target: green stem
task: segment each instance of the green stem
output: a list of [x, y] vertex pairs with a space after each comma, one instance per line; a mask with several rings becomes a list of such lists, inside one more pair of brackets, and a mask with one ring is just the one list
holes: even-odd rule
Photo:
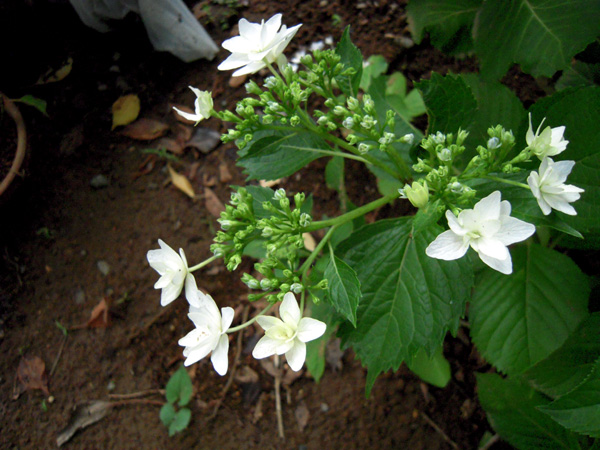
[[334, 151], [311, 148], [296, 146], [284, 145], [283, 147], [296, 149], [299, 150], [325, 154], [325, 155], [336, 156], [340, 156], [344, 158], [352, 159], [366, 164], [370, 164], [369, 162], [360, 156], [355, 156], [357, 155], [342, 152], [338, 152]]
[[220, 257], [221, 256], [215, 255], [206, 260], [190, 268], [188, 268], [188, 272], [192, 272], [197, 270], [207, 265], [216, 259]]
[[314, 222], [302, 230], [304, 232], [309, 232], [324, 228], [331, 226], [338, 226], [363, 215], [398, 198], [399, 194], [395, 193], [380, 198], [374, 201], [353, 210], [347, 213], [334, 218], [321, 221]]
[[302, 274], [302, 278], [304, 279], [307, 272], [311, 265], [318, 255], [333, 233], [338, 226], [333, 224], [326, 234], [302, 265], [299, 270]]
[[490, 180], [497, 181], [502, 183], [511, 185], [523, 188], [530, 190], [530, 189], [529, 185], [511, 180], [505, 179], [498, 177], [487, 175], [486, 176], [482, 177]]
[[251, 319], [244, 323], [235, 327], [230, 328], [225, 332], [229, 334], [243, 329], [247, 327], [256, 321], [258, 317], [265, 315], [273, 306], [273, 304], [270, 304], [265, 308], [258, 314]]
[[402, 180], [400, 181], [406, 181], [411, 178], [411, 174], [410, 169], [406, 163], [396, 151], [393, 148], [386, 152], [389, 155], [396, 165], [399, 171], [399, 174]]

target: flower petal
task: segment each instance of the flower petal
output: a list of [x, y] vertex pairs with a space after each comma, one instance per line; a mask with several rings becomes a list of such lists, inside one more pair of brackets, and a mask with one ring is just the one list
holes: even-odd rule
[[509, 253], [507, 247], [500, 240], [492, 238], [486, 238], [484, 237], [477, 240], [476, 244], [471, 246], [480, 254], [485, 254], [485, 255], [496, 259], [503, 260], [507, 258]]
[[500, 209], [501, 195], [500, 191], [495, 191], [483, 199], [482, 199], [474, 206], [473, 210], [478, 216], [480, 221], [494, 220], [498, 218], [500, 214]]
[[219, 339], [218, 343], [216, 347], [212, 352], [211, 361], [215, 370], [219, 375], [223, 376], [227, 373], [228, 367], [228, 358], [229, 340], [227, 334], [223, 334]]
[[194, 277], [189, 271], [185, 279], [185, 295], [187, 300], [190, 305], [199, 306], [201, 303], [198, 294], [199, 291]]
[[468, 241], [464, 241], [463, 237], [456, 235], [452, 230], [448, 230], [438, 235], [434, 241], [430, 243], [426, 250], [427, 255], [433, 258], [447, 260], [454, 260], [460, 258], [465, 255], [469, 246]]
[[221, 309], [221, 332], [224, 333], [229, 329], [234, 318], [234, 312], [233, 308], [229, 307], [224, 307], [222, 308]]
[[285, 354], [288, 364], [293, 371], [297, 372], [301, 369], [304, 364], [306, 357], [306, 347], [305, 343], [300, 341], [296, 340], [293, 345]]
[[513, 217], [508, 216], [502, 218], [502, 225], [499, 231], [493, 236], [507, 246], [514, 243], [523, 241], [525, 240], [535, 233], [536, 227], [534, 225]]
[[255, 359], [260, 359], [268, 357], [275, 354], [277, 350], [281, 343], [280, 341], [271, 338], [265, 335], [258, 342], [253, 350], [252, 355]]
[[284, 295], [284, 298], [280, 306], [279, 313], [282, 321], [296, 329], [301, 318], [301, 314], [296, 298], [292, 292], [289, 292]]
[[307, 342], [311, 341], [320, 337], [325, 333], [326, 329], [326, 324], [318, 320], [308, 317], [303, 317], [300, 321], [298, 325], [297, 335], [297, 339], [303, 342]]
[[256, 318], [258, 323], [264, 330], [267, 330], [273, 327], [278, 326], [283, 324], [283, 322], [279, 319], [275, 317], [271, 316], [260, 316]]
[[173, 284], [170, 284], [162, 288], [161, 295], [161, 306], [165, 306], [169, 304], [177, 298], [180, 294], [184, 285], [180, 285], [182, 284], [177, 285]]
[[502, 260], [491, 257], [482, 253], [478, 253], [481, 260], [490, 267], [495, 270], [507, 275], [512, 273], [512, 260], [509, 252], [507, 259]]

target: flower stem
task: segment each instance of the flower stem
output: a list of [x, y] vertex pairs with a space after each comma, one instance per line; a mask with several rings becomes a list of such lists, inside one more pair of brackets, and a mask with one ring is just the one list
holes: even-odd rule
[[283, 147], [297, 149], [297, 150], [306, 151], [332, 156], [340, 156], [344, 158], [352, 159], [366, 164], [370, 164], [368, 161], [360, 156], [357, 156], [353, 154], [342, 152], [333, 151], [314, 148], [310, 148], [297, 146], [283, 145]]
[[334, 223], [323, 238], [302, 265], [299, 270], [302, 274], [302, 278], [305, 278], [308, 269], [316, 258], [335, 230], [338, 225]]
[[482, 177], [491, 180], [500, 182], [506, 184], [512, 185], [530, 190], [530, 189], [529, 185], [511, 180], [505, 179], [502, 178], [489, 175]]
[[361, 216], [396, 199], [399, 195], [397, 192], [380, 198], [374, 201], [353, 210], [347, 213], [334, 218], [321, 221], [314, 222], [302, 230], [304, 232], [309, 232], [324, 228], [331, 226], [337, 226]]
[[256, 321], [258, 317], [265, 315], [273, 306], [273, 304], [270, 304], [265, 308], [258, 314], [244, 323], [235, 327], [230, 328], [225, 332], [229, 334], [243, 329], [247, 327]]
[[213, 255], [213, 256], [202, 262], [192, 267], [188, 268], [188, 271], [191, 272], [195, 271], [207, 265], [216, 259], [220, 257], [221, 256], [215, 255]]

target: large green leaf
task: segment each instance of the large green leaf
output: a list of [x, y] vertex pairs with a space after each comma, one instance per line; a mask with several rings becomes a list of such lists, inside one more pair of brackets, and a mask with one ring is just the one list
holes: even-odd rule
[[450, 364], [444, 356], [441, 348], [439, 348], [430, 358], [423, 350], [419, 351], [411, 363], [408, 365], [409, 369], [417, 375], [424, 381], [437, 387], [444, 388], [448, 383], [451, 378]]
[[250, 148], [244, 151], [238, 160], [238, 165], [244, 167], [249, 179], [272, 180], [291, 175], [322, 155], [314, 150], [330, 149], [326, 142], [315, 134], [307, 132], [282, 132], [258, 139], [251, 144]]
[[477, 381], [478, 394], [481, 405], [486, 412], [489, 422], [498, 434], [516, 448], [521, 450], [558, 449], [568, 450], [581, 448], [578, 442], [578, 436], [560, 426], [537, 408], [550, 402], [539, 393], [513, 379], [503, 379], [497, 374], [477, 374]]
[[362, 75], [363, 58], [360, 50], [350, 41], [350, 27], [348, 26], [344, 31], [340, 40], [336, 48], [336, 53], [341, 56], [341, 63], [343, 63], [346, 68], [351, 68], [355, 70], [354, 75], [340, 75], [336, 77], [337, 84], [344, 94], [356, 97], [358, 93], [358, 90]]
[[309, 313], [310, 317], [326, 323], [327, 327], [323, 336], [319, 338], [306, 343], [306, 367], [316, 382], [319, 382], [324, 373], [326, 362], [326, 351], [329, 340], [335, 334], [340, 318], [335, 312], [332, 306], [324, 301], [322, 301], [317, 304], [311, 304]]
[[553, 212], [562, 216], [565, 221], [584, 235], [585, 242], [570, 241], [565, 244], [576, 246], [600, 247], [600, 129], [598, 125], [598, 117], [600, 117], [600, 88], [595, 86], [562, 91], [535, 104], [531, 109], [532, 113], [533, 123], [538, 124], [546, 116], [545, 125], [556, 127], [562, 125], [566, 127], [565, 138], [570, 141], [566, 150], [553, 159], [558, 160], [574, 160], [576, 163], [566, 183], [586, 189], [579, 200], [573, 204], [578, 216], [568, 216]]
[[431, 41], [434, 46], [446, 52], [464, 51], [472, 47], [471, 30], [477, 12], [482, 4], [482, 0], [411, 0], [407, 7], [407, 17], [412, 36], [416, 43], [421, 43], [425, 30], [429, 32]]
[[455, 332], [469, 295], [473, 280], [472, 268], [466, 259], [448, 262], [429, 258], [425, 253], [425, 248], [442, 230], [437, 226], [418, 232], [413, 229], [412, 217], [390, 220], [382, 220], [359, 229], [337, 247], [336, 253], [348, 263], [357, 273], [363, 295], [357, 311], [357, 327], [347, 324], [341, 325], [340, 334], [345, 344], [352, 345], [357, 355], [368, 368], [367, 393], [371, 389], [378, 374], [391, 368], [397, 370], [404, 359], [410, 362], [419, 350], [423, 349], [430, 355], [439, 348], [447, 331]]
[[360, 284], [355, 271], [343, 261], [334, 255], [331, 249], [329, 260], [324, 275], [328, 282], [329, 298], [336, 311], [356, 327], [356, 311], [361, 297]]
[[557, 90], [561, 90], [572, 87], [580, 87], [591, 86], [600, 84], [600, 64], [589, 64], [579, 61], [574, 61], [571, 67], [565, 70], [557, 82], [555, 86]]
[[524, 373], [525, 378], [537, 389], [549, 396], [555, 398], [566, 394], [574, 389], [587, 379], [592, 372], [596, 362], [600, 357], [600, 313], [594, 313], [584, 320], [562, 346], [547, 358], [539, 362]]
[[600, 438], [600, 359], [595, 363], [593, 372], [588, 379], [575, 389], [569, 393], [559, 398], [550, 404], [540, 406], [539, 409], [546, 413], [556, 421], [568, 429], [596, 438]]
[[573, 56], [582, 50], [600, 34], [600, 0], [504, 0], [504, 1], [484, 1], [473, 31], [476, 51], [481, 63], [481, 75], [486, 78], [499, 79], [504, 75], [512, 63], [520, 64], [522, 70], [535, 76], [551, 76], [557, 71], [568, 67]]
[[590, 290], [587, 278], [570, 258], [556, 251], [533, 244], [512, 249], [513, 265], [513, 275], [507, 276], [490, 269], [485, 269], [477, 279], [469, 312], [472, 339], [485, 358], [498, 369], [508, 374], [514, 374], [522, 372], [557, 349], [587, 315], [587, 303]]
[[432, 73], [431, 79], [421, 81], [414, 84], [422, 93], [427, 110], [429, 121], [427, 130], [429, 134], [439, 131], [443, 133], [456, 133], [459, 128], [466, 130], [471, 124], [477, 108], [477, 102], [471, 90], [462, 77], [455, 75], [449, 75], [443, 76], [437, 73]]

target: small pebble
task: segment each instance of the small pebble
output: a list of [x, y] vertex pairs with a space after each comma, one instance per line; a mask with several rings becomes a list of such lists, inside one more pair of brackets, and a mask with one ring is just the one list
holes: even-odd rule
[[97, 266], [100, 272], [105, 276], [110, 272], [110, 266], [106, 261], [102, 260], [101, 260], [97, 262]]
[[110, 381], [109, 382], [107, 386], [107, 390], [109, 391], [113, 391], [114, 390], [116, 386], [114, 381], [112, 380]]
[[320, 404], [320, 408], [322, 412], [326, 412], [330, 409], [328, 404], [323, 402]]
[[75, 292], [74, 295], [74, 299], [76, 304], [82, 304], [85, 302], [86, 296], [84, 290], [80, 287], [78, 287]]
[[96, 189], [100, 189], [108, 186], [109, 184], [108, 178], [101, 174], [94, 176], [90, 182], [91, 186]]

